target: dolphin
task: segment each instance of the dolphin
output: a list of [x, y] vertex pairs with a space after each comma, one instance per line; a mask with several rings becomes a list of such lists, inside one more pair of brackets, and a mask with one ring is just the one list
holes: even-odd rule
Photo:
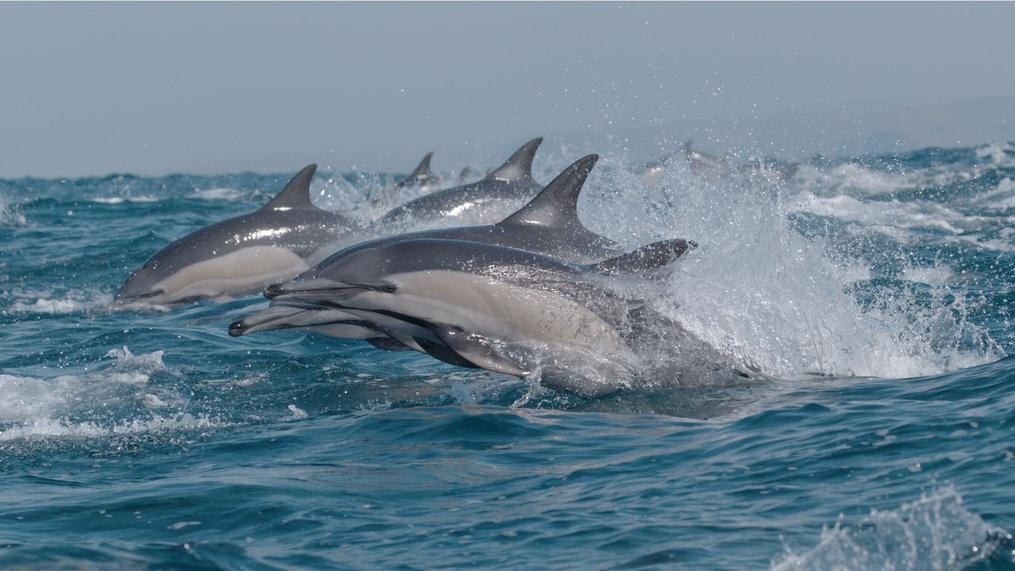
[[289, 279], [311, 267], [339, 248], [335, 247], [361, 226], [347, 217], [320, 209], [312, 204], [309, 193], [310, 184], [317, 166], [312, 163], [298, 172], [278, 195], [257, 211], [216, 223], [191, 233], [173, 242], [149, 258], [142, 267], [132, 272], [116, 293], [114, 304], [138, 303], [164, 305], [180, 304], [202, 299], [222, 300], [261, 292], [267, 285]]
[[466, 166], [462, 168], [457, 177], [457, 181], [459, 185], [465, 184], [469, 182], [473, 179], [474, 175], [473, 170], [470, 166], [466, 165]]
[[439, 184], [441, 180], [440, 176], [432, 172], [430, 164], [433, 152], [431, 151], [426, 153], [418, 165], [409, 176], [394, 185], [397, 188], [401, 188], [414, 186], [424, 188], [431, 188]]
[[[592, 263], [619, 255], [622, 251], [615, 242], [586, 228], [578, 217], [577, 204], [580, 193], [591, 170], [598, 160], [598, 155], [592, 154], [580, 159], [564, 170], [524, 207], [496, 224], [422, 231], [373, 240], [372, 244], [413, 239], [434, 239], [459, 240], [505, 246], [538, 253], [577, 263]], [[358, 339], [386, 337], [382, 330], [375, 328], [370, 332], [364, 331], [361, 319], [333, 310], [327, 315], [301, 315], [302, 312], [319, 313], [318, 308], [273, 303], [268, 309], [235, 322], [229, 328], [230, 335], [236, 336], [273, 329], [299, 329], [332, 336]], [[339, 252], [321, 262], [315, 270], [325, 267], [344, 254]], [[687, 248], [695, 247], [693, 242], [687, 242]], [[350, 328], [341, 327], [343, 320]]]
[[630, 273], [650, 271], [672, 263], [689, 249], [686, 240], [659, 241], [629, 253], [592, 264], [576, 264], [516, 248], [458, 240], [414, 238], [366, 243], [349, 248], [314, 269], [285, 284], [270, 286], [264, 294], [272, 299], [345, 312], [411, 348], [421, 350], [442, 361], [522, 377], [538, 373], [542, 383], [551, 388], [593, 397], [630, 387], [645, 362], [636, 351], [643, 341], [666, 341], [665, 352], [676, 354], [675, 367], [667, 371], [668, 382], [679, 382], [689, 376], [724, 370], [731, 376], [744, 376], [715, 350], [673, 322], [645, 308], [643, 302], [624, 298], [610, 282], [619, 287]]
[[382, 226], [392, 226], [421, 225], [458, 219], [478, 224], [489, 224], [503, 216], [505, 208], [516, 207], [535, 196], [543, 187], [532, 178], [531, 167], [535, 153], [542, 141], [540, 136], [520, 147], [506, 162], [479, 181], [431, 193], [394, 208], [383, 216], [379, 221]]
[[401, 190], [415, 188], [425, 193], [435, 190], [441, 183], [441, 176], [432, 172], [430, 167], [433, 151], [426, 153], [422, 159], [411, 173], [391, 186], [385, 187], [371, 196], [368, 201], [373, 208], [391, 209], [399, 204]]
[[713, 179], [728, 179], [732, 172], [732, 167], [726, 158], [709, 154], [704, 152], [692, 149], [692, 140], [687, 140], [678, 151], [645, 164], [642, 170], [642, 178], [648, 186], [657, 186], [663, 173], [671, 162], [677, 158], [685, 161], [691, 171], [701, 176]]

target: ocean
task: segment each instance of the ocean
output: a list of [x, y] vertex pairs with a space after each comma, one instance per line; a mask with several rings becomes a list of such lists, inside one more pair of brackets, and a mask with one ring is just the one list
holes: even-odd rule
[[[580, 213], [588, 226], [630, 247], [679, 236], [700, 244], [652, 293], [696, 336], [767, 373], [764, 379], [733, 386], [694, 384], [584, 399], [495, 373], [455, 368], [420, 354], [382, 352], [360, 342], [282, 331], [230, 338], [228, 324], [267, 302], [257, 297], [164, 310], [112, 310], [112, 294], [129, 273], [161, 247], [193, 230], [257, 208], [277, 192], [292, 173], [0, 179], [0, 568], [145, 569], [1015, 569], [1015, 347], [1015, 143], [997, 143], [857, 157], [813, 157], [786, 177], [767, 169], [714, 176], [677, 163], [650, 182], [623, 149], [604, 153], [583, 194]], [[315, 204], [367, 220], [378, 215], [366, 198], [393, 180], [393, 173], [323, 172], [312, 185]], [[537, 180], [546, 182], [582, 153], [564, 147], [537, 155]]]

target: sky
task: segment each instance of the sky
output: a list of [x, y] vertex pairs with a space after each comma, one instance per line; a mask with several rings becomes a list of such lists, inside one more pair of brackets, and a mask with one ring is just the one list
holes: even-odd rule
[[498, 160], [532, 136], [543, 135], [550, 146], [575, 148], [577, 152], [616, 152], [646, 161], [690, 138], [705, 150], [743, 149], [783, 159], [1015, 140], [1015, 64], [1010, 56], [1015, 4], [886, 4], [436, 3], [0, 3], [0, 178], [173, 173], [286, 172], [312, 161], [332, 170], [408, 172], [426, 150], [435, 150], [435, 168]]

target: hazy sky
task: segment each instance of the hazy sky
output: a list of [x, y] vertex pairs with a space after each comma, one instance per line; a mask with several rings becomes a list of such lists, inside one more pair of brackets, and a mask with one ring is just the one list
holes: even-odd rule
[[289, 171], [312, 160], [339, 171], [354, 167], [406, 173], [425, 150], [436, 150], [434, 165], [450, 170], [468, 162], [499, 158], [533, 135], [546, 135], [548, 144], [582, 146], [577, 152], [629, 149], [629, 155], [646, 160], [682, 139], [694, 137], [703, 149], [747, 146], [784, 157], [897, 147], [954, 146], [1015, 139], [1015, 65], [1011, 57], [1015, 4], [422, 4], [195, 4], [0, 4], [0, 177], [182, 172]]

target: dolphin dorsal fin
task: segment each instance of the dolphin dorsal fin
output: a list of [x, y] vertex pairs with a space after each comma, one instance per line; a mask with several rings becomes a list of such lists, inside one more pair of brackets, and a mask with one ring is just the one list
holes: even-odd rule
[[433, 176], [430, 168], [430, 164], [433, 152], [431, 151], [426, 153], [413, 172], [404, 179], [395, 184], [396, 189], [414, 185], [427, 180]]
[[310, 164], [298, 172], [286, 185], [281, 192], [265, 205], [263, 209], [318, 209], [311, 202], [309, 193], [310, 185], [317, 168], [317, 164]]
[[521, 180], [532, 180], [531, 168], [536, 151], [543, 140], [541, 136], [527, 142], [520, 148], [502, 165], [490, 173], [486, 177], [487, 180], [514, 181]]
[[605, 260], [591, 265], [591, 269], [610, 275], [621, 273], [643, 272], [653, 270], [672, 263], [697, 246], [696, 242], [683, 239], [672, 239], [649, 244], [626, 254]]
[[411, 181], [423, 179], [431, 177], [432, 175], [430, 164], [433, 153], [432, 151], [426, 153], [416, 168], [408, 177], [406, 181]]
[[533, 225], [567, 229], [574, 231], [585, 230], [578, 218], [577, 203], [580, 192], [591, 170], [598, 160], [598, 155], [590, 154], [580, 159], [567, 168], [552, 181], [534, 198], [524, 207], [500, 222], [499, 225]]

